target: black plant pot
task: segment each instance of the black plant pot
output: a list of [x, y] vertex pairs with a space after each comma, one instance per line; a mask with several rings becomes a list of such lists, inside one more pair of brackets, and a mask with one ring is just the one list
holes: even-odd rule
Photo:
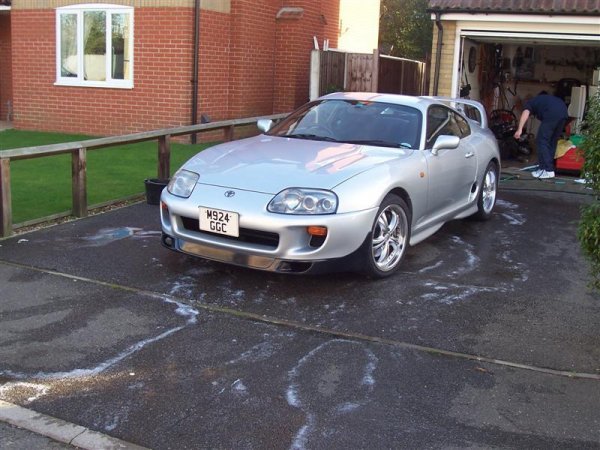
[[169, 180], [160, 179], [154, 178], [144, 180], [145, 186], [146, 198], [147, 204], [154, 205], [158, 205], [160, 202], [160, 198], [162, 191], [168, 184]]

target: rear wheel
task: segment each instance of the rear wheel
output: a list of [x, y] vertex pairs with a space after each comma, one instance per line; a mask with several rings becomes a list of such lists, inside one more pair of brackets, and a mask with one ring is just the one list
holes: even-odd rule
[[474, 219], [481, 220], [487, 220], [491, 217], [492, 211], [495, 205], [496, 201], [498, 185], [498, 167], [494, 162], [490, 162], [487, 167], [484, 175], [477, 202], [478, 211], [473, 216]]
[[365, 246], [366, 273], [370, 276], [380, 278], [387, 277], [396, 271], [404, 257], [409, 244], [410, 232], [411, 213], [405, 201], [396, 195], [390, 193], [384, 200], [380, 206], [370, 234], [370, 245]]

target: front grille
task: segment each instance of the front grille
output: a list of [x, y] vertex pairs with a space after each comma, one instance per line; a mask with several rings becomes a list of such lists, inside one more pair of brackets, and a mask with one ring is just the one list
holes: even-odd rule
[[279, 235], [276, 233], [266, 232], [252, 229], [240, 228], [239, 231], [240, 236], [238, 237], [229, 236], [205, 231], [199, 229], [199, 220], [181, 216], [181, 219], [183, 226], [186, 230], [204, 235], [217, 237], [237, 242], [241, 242], [260, 245], [272, 248], [277, 248], [279, 243]]

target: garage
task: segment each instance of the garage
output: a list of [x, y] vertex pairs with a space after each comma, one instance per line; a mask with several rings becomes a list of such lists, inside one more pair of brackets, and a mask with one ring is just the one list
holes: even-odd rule
[[[435, 95], [463, 97], [481, 101], [490, 115], [490, 123], [501, 143], [513, 147], [502, 149], [505, 158], [517, 158], [526, 162], [533, 159], [517, 148], [514, 139], [503, 142], [503, 138], [511, 135], [525, 102], [542, 91], [561, 97], [569, 108], [570, 122], [565, 131], [565, 139], [572, 135], [577, 143], [588, 98], [597, 93], [600, 63], [600, 2], [576, 1], [537, 2], [521, 0], [498, 2], [493, 6], [481, 7], [482, 2], [474, 0], [431, 0], [430, 7], [434, 24], [434, 32], [431, 92]], [[540, 121], [530, 120], [525, 131], [534, 137]]]

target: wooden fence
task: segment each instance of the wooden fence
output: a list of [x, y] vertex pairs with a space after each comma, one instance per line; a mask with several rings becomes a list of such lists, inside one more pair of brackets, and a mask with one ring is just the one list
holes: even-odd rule
[[[314, 96], [315, 98], [326, 93], [340, 91], [344, 90], [345, 82], [346, 58], [346, 53], [331, 51], [327, 52], [327, 56], [321, 56], [324, 52], [315, 51], [313, 53], [313, 65], [318, 64], [318, 69], [311, 78], [311, 82], [317, 82], [317, 90]], [[313, 81], [313, 77], [317, 76]]]
[[376, 51], [372, 54], [348, 53], [332, 50], [322, 51], [314, 49], [311, 58], [311, 79], [310, 98], [314, 99], [325, 94], [338, 91], [392, 93], [410, 95], [426, 95], [428, 91], [427, 74], [428, 76], [427, 63], [383, 55]]
[[427, 83], [427, 64], [422, 62], [382, 55], [379, 58], [378, 83], [378, 88], [377, 92], [384, 93], [393, 93], [418, 96], [428, 94]]
[[379, 61], [378, 52], [371, 54], [365, 54], [351, 53], [347, 54], [346, 63], [346, 79], [345, 90], [353, 92], [377, 92], [378, 88], [378, 65]]
[[251, 125], [260, 119], [279, 120], [288, 114], [279, 114], [275, 115], [231, 120], [212, 123], [186, 126], [131, 134], [127, 135], [93, 139], [76, 142], [12, 149], [0, 151], [0, 237], [7, 237], [13, 234], [10, 160], [28, 159], [51, 156], [67, 153], [71, 153], [72, 183], [72, 209], [70, 213], [64, 213], [39, 219], [37, 223], [60, 217], [71, 215], [78, 217], [86, 217], [89, 210], [87, 198], [87, 164], [86, 160], [87, 150], [92, 150], [145, 141], [157, 140], [158, 144], [157, 176], [161, 179], [166, 179], [170, 177], [170, 143], [171, 137], [193, 134], [220, 129], [224, 130], [224, 139], [228, 141], [234, 139], [235, 127]]

